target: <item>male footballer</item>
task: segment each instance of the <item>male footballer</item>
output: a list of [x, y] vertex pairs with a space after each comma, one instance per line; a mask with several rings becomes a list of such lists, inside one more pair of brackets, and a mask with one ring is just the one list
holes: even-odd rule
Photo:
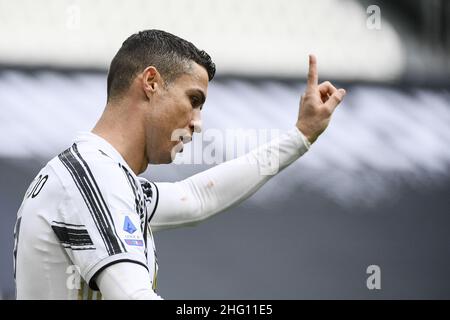
[[158, 30], [146, 30], [130, 36], [123, 44], [111, 62], [107, 80], [107, 103], [102, 115], [91, 132], [80, 133], [70, 147], [48, 162], [35, 178], [28, 189], [18, 213], [14, 232], [15, 238], [14, 258], [17, 299], [162, 299], [156, 292], [156, 282], [158, 267], [152, 231], [198, 223], [248, 198], [274, 175], [260, 173], [264, 164], [260, 155], [277, 154], [276, 162], [280, 171], [302, 156], [326, 128], [333, 112], [345, 95], [344, 89], [337, 89], [329, 82], [318, 83], [316, 59], [312, 54], [309, 58], [309, 70], [306, 90], [301, 99], [298, 118], [293, 120], [293, 128], [277, 138], [245, 155], [175, 183], [154, 183], [140, 177], [149, 164], [170, 163], [185, 144], [191, 141], [194, 132], [201, 132], [201, 111], [207, 96], [208, 83], [214, 78], [215, 66], [207, 52], [198, 50], [192, 43], [166, 32]]

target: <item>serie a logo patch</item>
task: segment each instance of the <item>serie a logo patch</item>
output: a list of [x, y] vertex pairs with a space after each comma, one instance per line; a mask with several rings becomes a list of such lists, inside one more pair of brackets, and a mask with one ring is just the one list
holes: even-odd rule
[[135, 226], [133, 224], [129, 216], [126, 216], [124, 221], [123, 230], [130, 234], [132, 234], [137, 230]]
[[131, 220], [129, 216], [125, 216], [123, 227], [123, 229], [127, 234], [124, 235], [125, 240], [124, 238], [126, 244], [130, 246], [134, 246], [141, 247], [144, 245], [144, 241], [142, 239], [140, 234], [136, 233], [137, 229]]

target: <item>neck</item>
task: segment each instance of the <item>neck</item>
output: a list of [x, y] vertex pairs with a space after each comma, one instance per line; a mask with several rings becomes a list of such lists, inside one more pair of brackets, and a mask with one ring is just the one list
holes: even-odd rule
[[145, 150], [145, 133], [141, 117], [135, 116], [136, 112], [129, 112], [130, 106], [125, 105], [123, 102], [114, 104], [108, 103], [101, 117], [91, 132], [104, 139], [114, 147], [121, 155], [136, 175], [138, 175], [145, 171], [148, 163]]

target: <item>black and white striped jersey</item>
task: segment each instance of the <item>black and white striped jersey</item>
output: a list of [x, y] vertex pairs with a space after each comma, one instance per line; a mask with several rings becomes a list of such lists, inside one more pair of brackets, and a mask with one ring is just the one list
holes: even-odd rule
[[131, 262], [141, 265], [147, 269], [152, 279], [150, 286], [156, 289], [157, 262], [153, 238], [149, 223], [156, 210], [158, 201], [158, 191], [155, 184], [142, 178], [137, 178], [122, 157], [108, 142], [91, 133], [82, 133], [76, 139], [72, 146], [51, 160], [38, 174], [28, 189], [18, 213], [15, 229], [15, 244], [14, 255], [17, 299], [101, 299], [95, 279], [99, 272], [112, 264], [120, 262]]
[[273, 176], [291, 164], [309, 149], [309, 142], [296, 127], [279, 137], [242, 156], [177, 182], [150, 182], [135, 175], [121, 156], [107, 141], [91, 133], [80, 134], [72, 146], [50, 161], [39, 173], [29, 188], [20, 207], [15, 228], [15, 246], [14, 250], [17, 297], [39, 299], [100, 299], [95, 279], [101, 270], [117, 262], [126, 261], [141, 265], [147, 269], [150, 275], [152, 289], [156, 288], [157, 263], [152, 231], [196, 224], [242, 201], [253, 194]]

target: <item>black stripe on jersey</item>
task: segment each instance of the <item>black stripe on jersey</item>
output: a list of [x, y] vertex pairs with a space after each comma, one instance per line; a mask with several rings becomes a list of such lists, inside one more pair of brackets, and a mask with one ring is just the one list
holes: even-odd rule
[[71, 246], [93, 246], [93, 243], [86, 229], [75, 229], [53, 225], [51, 227], [62, 244], [65, 244]]
[[57, 224], [71, 227], [75, 227], [86, 228], [86, 226], [84, 225], [72, 224], [61, 222], [60, 222], [53, 220], [52, 222], [53, 224]]
[[[74, 151], [83, 163], [96, 189], [96, 194], [94, 191], [94, 195], [98, 194], [103, 205], [104, 209], [106, 209], [107, 219], [107, 223], [108, 221], [108, 216], [112, 226], [108, 231], [112, 231], [114, 234], [112, 238], [113, 245], [116, 245], [117, 241], [117, 239], [119, 243], [125, 253], [127, 251], [125, 247], [117, 233], [113, 219], [110, 211], [105, 201], [96, 181], [88, 165], [81, 155], [78, 150], [77, 144], [75, 143], [74, 142], [73, 147]], [[103, 214], [105, 214], [102, 207], [101, 207]], [[120, 248], [119, 246], [119, 250], [121, 250]]]
[[103, 151], [99, 149], [97, 150], [103, 155], [111, 159], [113, 159]]
[[21, 221], [22, 217], [19, 217], [16, 221], [16, 223], [14, 229], [14, 248], [13, 252], [14, 270], [14, 279], [16, 279], [17, 263], [17, 253], [19, 242], [19, 237]]
[[78, 163], [78, 160], [73, 156], [70, 147], [58, 156], [60, 160], [64, 165], [69, 172], [72, 177], [84, 200], [90, 212], [96, 226], [101, 236], [108, 254], [111, 255], [112, 251], [110, 243], [106, 241], [105, 234], [105, 227], [99, 225], [98, 216], [98, 209], [93, 202], [92, 193], [88, 189], [85, 183], [78, 174], [77, 171], [82, 171], [82, 168], [77, 170], [76, 167], [79, 168], [82, 166]]
[[158, 205], [159, 199], [159, 192], [158, 188], [155, 183], [151, 183], [155, 186], [156, 194], [156, 202], [153, 210], [149, 218], [148, 217], [148, 222], [150, 222], [154, 215], [156, 211]]
[[146, 216], [147, 218], [147, 212], [146, 208], [145, 199], [139, 199], [138, 193], [139, 194], [138, 184], [127, 168], [121, 164], [119, 164], [128, 180], [129, 183], [134, 195], [135, 199], [135, 210], [140, 218], [141, 222], [141, 230], [143, 233], [144, 242], [145, 246], [145, 255], [147, 258], [147, 221]]
[[101, 206], [98, 194], [100, 192], [97, 186], [97, 190], [95, 190], [87, 174], [82, 165], [69, 148], [59, 155], [59, 158], [71, 175], [85, 202], [105, 245], [105, 247], [109, 255], [117, 254], [122, 252], [118, 242], [105, 215], [104, 209]]
[[144, 212], [144, 204], [141, 204], [139, 200], [138, 193], [138, 187], [135, 180], [131, 174], [126, 167], [120, 164], [119, 165], [122, 170], [123, 170], [126, 177], [132, 190], [133, 194], [135, 198], [135, 210], [141, 220], [143, 220]]

